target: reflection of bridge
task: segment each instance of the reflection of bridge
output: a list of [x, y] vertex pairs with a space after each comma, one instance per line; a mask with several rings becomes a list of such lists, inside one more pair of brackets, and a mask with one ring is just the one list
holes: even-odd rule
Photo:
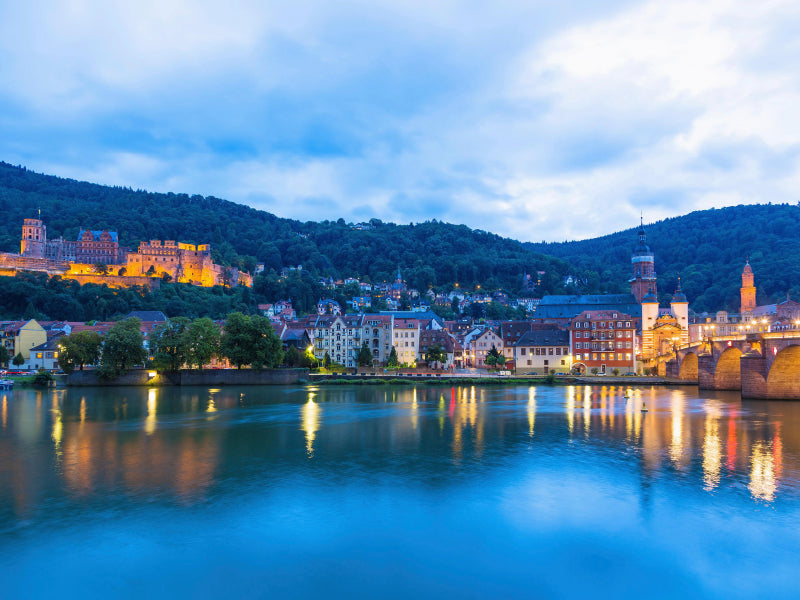
[[701, 389], [740, 390], [744, 398], [800, 399], [800, 330], [787, 332], [761, 333], [710, 338], [679, 347], [674, 358], [666, 364], [666, 375], [686, 381], [696, 381]]

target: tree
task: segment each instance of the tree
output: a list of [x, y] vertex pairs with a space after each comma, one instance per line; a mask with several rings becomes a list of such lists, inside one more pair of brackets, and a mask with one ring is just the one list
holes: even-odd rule
[[7, 365], [8, 362], [10, 358], [10, 356], [7, 349], [4, 345], [0, 344], [0, 365]]
[[188, 359], [187, 332], [190, 321], [185, 317], [173, 317], [156, 327], [151, 334], [149, 346], [157, 369], [172, 372], [177, 372]]
[[102, 276], [104, 276], [108, 274], [108, 265], [104, 263], [100, 262], [96, 262], [93, 268], [95, 272]]
[[25, 363], [25, 359], [21, 352], [20, 352], [13, 358], [12, 363], [16, 366], [18, 367]]
[[323, 360], [323, 366], [326, 368], [330, 367], [332, 361], [328, 351], [326, 351]]
[[[497, 366], [500, 359], [501, 355], [493, 343], [490, 350], [487, 354], [485, 360], [485, 364], [488, 366]], [[503, 356], [503, 365], [505, 361]]]
[[64, 337], [59, 340], [59, 353], [58, 362], [59, 366], [64, 372], [69, 373], [73, 371], [76, 367], [83, 371], [84, 366], [97, 364], [100, 358], [103, 344], [102, 338], [98, 333], [91, 331], [79, 331]]
[[253, 351], [251, 347], [252, 342], [249, 317], [240, 312], [236, 312], [229, 314], [224, 326], [220, 341], [220, 347], [222, 354], [226, 357], [240, 370], [243, 366], [250, 363]]
[[283, 352], [280, 340], [277, 336], [268, 318], [260, 316], [250, 317], [236, 311], [228, 316], [221, 339], [221, 351], [239, 369], [245, 365], [250, 365], [253, 369], [272, 368], [280, 365], [283, 359]]
[[425, 359], [429, 366], [429, 367], [434, 368], [435, 363], [443, 364], [447, 361], [447, 353], [441, 344], [438, 342], [428, 347], [425, 355]]
[[397, 352], [395, 346], [392, 346], [387, 362], [387, 366], [392, 368], [396, 368], [399, 366], [399, 362]]
[[360, 366], [367, 366], [371, 364], [373, 357], [371, 351], [370, 351], [366, 341], [364, 341], [358, 353], [357, 357], [357, 361]]
[[296, 346], [290, 346], [287, 350], [284, 355], [284, 363], [286, 366], [293, 367], [297, 366], [300, 362], [300, 354]]
[[197, 365], [199, 370], [220, 352], [220, 331], [216, 324], [208, 317], [193, 320], [188, 326], [185, 334], [186, 342], [186, 362], [190, 365]]
[[155, 275], [156, 271], [156, 269], [154, 265], [150, 265], [149, 269], [145, 272], [147, 276], [151, 276]]
[[141, 331], [141, 320], [134, 317], [115, 323], [109, 330], [105, 337], [101, 360], [100, 375], [105, 378], [112, 378], [123, 374], [135, 366], [145, 363], [147, 356], [147, 352], [143, 345], [144, 337]]

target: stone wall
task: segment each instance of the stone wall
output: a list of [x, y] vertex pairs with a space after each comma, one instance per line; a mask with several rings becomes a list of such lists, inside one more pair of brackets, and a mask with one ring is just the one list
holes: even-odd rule
[[308, 379], [308, 369], [267, 369], [260, 371], [245, 369], [213, 369], [202, 371], [186, 370], [173, 374], [160, 373], [151, 378], [153, 371], [141, 370], [133, 370], [122, 376], [111, 381], [99, 379], [95, 370], [75, 371], [67, 376], [66, 385], [71, 386], [154, 386], [187, 385], [208, 386], [233, 385], [287, 385], [303, 383]]
[[125, 288], [137, 285], [151, 289], [159, 289], [161, 282], [160, 278], [128, 276], [105, 276], [90, 274], [65, 274], [63, 278], [77, 281], [82, 285], [88, 283], [92, 283], [100, 285], [105, 284], [112, 288]]

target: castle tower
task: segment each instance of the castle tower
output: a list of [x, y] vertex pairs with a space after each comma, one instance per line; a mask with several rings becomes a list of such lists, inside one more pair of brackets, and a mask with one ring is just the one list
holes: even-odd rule
[[659, 303], [657, 297], [651, 288], [642, 298], [641, 302], [642, 306], [642, 357], [645, 359], [652, 358], [655, 354], [653, 329], [658, 318], [659, 308]]
[[46, 227], [40, 219], [24, 219], [24, 223], [22, 228], [21, 245], [21, 255], [38, 258], [44, 258], [46, 246]]
[[646, 294], [651, 291], [657, 298], [657, 283], [654, 262], [654, 256], [647, 243], [642, 220], [638, 235], [639, 241], [632, 255], [633, 276], [630, 281], [631, 285], [631, 292], [635, 297], [637, 302], [642, 302]]
[[754, 285], [754, 276], [748, 259], [742, 273], [742, 286], [740, 290], [741, 296], [741, 314], [752, 312], [756, 306], [756, 288]]
[[682, 292], [679, 278], [677, 289], [672, 297], [671, 306], [671, 310], [672, 314], [675, 318], [680, 329], [680, 343], [685, 344], [689, 342], [688, 327], [688, 308], [689, 304], [686, 295]]

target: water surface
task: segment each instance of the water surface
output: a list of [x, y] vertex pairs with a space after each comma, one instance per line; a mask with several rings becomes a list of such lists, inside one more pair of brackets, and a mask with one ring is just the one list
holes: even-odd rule
[[229, 387], [225, 388], [17, 390], [0, 394], [0, 596], [5, 598], [58, 597], [429, 598], [640, 598], [797, 598], [800, 539], [800, 402], [742, 401], [738, 394], [684, 388], [638, 388], [627, 394], [621, 387], [419, 387]]

